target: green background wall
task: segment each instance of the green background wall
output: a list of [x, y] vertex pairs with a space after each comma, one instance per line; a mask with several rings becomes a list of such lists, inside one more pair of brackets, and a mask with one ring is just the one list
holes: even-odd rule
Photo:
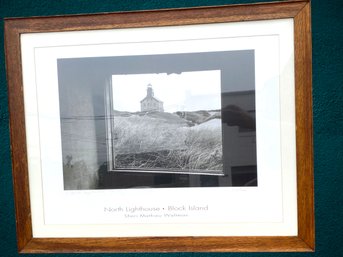
[[[328, 257], [343, 256], [343, 228], [342, 224], [343, 212], [342, 194], [343, 176], [343, 56], [343, 2], [339, 0], [312, 0], [313, 64], [313, 86], [314, 140], [315, 178], [316, 253], [210, 253], [138, 254], [129, 254], [129, 256], [198, 256], [275, 256], [323, 256]], [[106, 12], [202, 6], [260, 2], [255, 0], [144, 0], [57, 0], [0, 0], [0, 132], [0, 256], [9, 257], [17, 256], [13, 192], [11, 170], [10, 146], [8, 122], [9, 118], [7, 103], [7, 91], [3, 39], [3, 17], [38, 16]], [[83, 256], [124, 256], [121, 254], [84, 254]], [[80, 254], [66, 254], [62, 256], [81, 256]]]

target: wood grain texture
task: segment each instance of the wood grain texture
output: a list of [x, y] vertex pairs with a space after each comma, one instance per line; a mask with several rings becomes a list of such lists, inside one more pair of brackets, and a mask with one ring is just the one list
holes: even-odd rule
[[6, 20], [9, 25], [15, 28], [21, 33], [45, 32], [62, 31], [91, 30], [121, 28], [132, 28], [156, 26], [167, 26], [199, 24], [242, 21], [274, 19], [279, 18], [289, 18], [293, 17], [303, 8], [307, 1], [291, 1], [289, 2], [265, 3], [261, 4], [241, 5], [235, 5], [216, 7], [204, 7], [184, 9], [173, 9], [157, 10], [137, 12], [125, 12], [84, 15], [62, 16], [25, 18], [8, 19]]
[[308, 244], [310, 248], [314, 249], [315, 240], [314, 221], [314, 202], [313, 147], [312, 106], [312, 58], [311, 35], [310, 6], [308, 3], [294, 19], [295, 55], [295, 64], [296, 120], [296, 144], [297, 154], [296, 152], [297, 161], [298, 213], [298, 230], [299, 236]]
[[[220, 252], [230, 251], [234, 252], [279, 251], [314, 251], [314, 211], [313, 188], [313, 147], [311, 85], [311, 48], [310, 5], [308, 1], [292, 1], [288, 2], [185, 9], [103, 14], [13, 19], [6, 19], [5, 24], [5, 44], [9, 100], [11, 145], [17, 226], [18, 248], [21, 253], [60, 252]], [[139, 27], [180, 25], [246, 21], [276, 19], [278, 18], [294, 18], [295, 44], [296, 117], [297, 174], [298, 190], [298, 236], [292, 237], [181, 237], [117, 238], [33, 238], [32, 233], [26, 142], [20, 39], [21, 33], [87, 30]]]
[[72, 252], [160, 252], [254, 252], [263, 251], [267, 252], [282, 251], [292, 252], [299, 251], [301, 252], [308, 251], [308, 245], [297, 237], [147, 237], [143, 238], [94, 238], [52, 239], [33, 239], [21, 253], [41, 253], [50, 252], [48, 253], [61, 252], [65, 253]]
[[21, 57], [19, 32], [16, 29], [10, 28], [5, 23], [5, 42], [6, 60], [7, 72], [8, 94], [9, 103], [10, 123], [11, 150], [12, 158], [13, 181], [15, 198], [17, 236], [18, 248], [21, 249], [32, 239], [32, 231], [31, 214], [30, 201], [27, 156], [25, 121], [24, 106]]

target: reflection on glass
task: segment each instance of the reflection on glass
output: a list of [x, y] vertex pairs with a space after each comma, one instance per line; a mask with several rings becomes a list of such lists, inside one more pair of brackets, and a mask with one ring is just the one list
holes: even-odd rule
[[180, 187], [208, 187], [257, 186], [255, 99], [255, 82], [254, 51], [250, 50], [236, 51], [154, 55], [58, 59], [58, 68], [63, 164], [64, 190], [70, 190]]

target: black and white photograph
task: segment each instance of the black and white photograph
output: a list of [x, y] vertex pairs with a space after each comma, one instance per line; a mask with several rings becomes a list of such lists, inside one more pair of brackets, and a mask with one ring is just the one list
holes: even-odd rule
[[152, 55], [79, 58], [58, 59], [58, 76], [63, 163], [64, 190], [189, 187], [240, 187], [257, 186], [255, 99], [255, 83], [254, 50], [241, 50], [237, 51]]
[[220, 71], [201, 71], [199, 72], [188, 72], [177, 74], [152, 74], [120, 75], [112, 77], [113, 106], [112, 115], [113, 163], [114, 169], [148, 170], [162, 172], [219, 175], [223, 174], [222, 152], [221, 107], [220, 80]]

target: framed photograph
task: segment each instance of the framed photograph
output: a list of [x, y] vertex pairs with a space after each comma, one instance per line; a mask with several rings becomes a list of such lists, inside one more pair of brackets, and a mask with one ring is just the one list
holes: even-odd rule
[[17, 223], [18, 251], [24, 253], [63, 252], [135, 252], [314, 251], [313, 154], [312, 135], [310, 2], [306, 1], [284, 2], [181, 9], [50, 17], [5, 19], [5, 40], [9, 101], [13, 173]]

